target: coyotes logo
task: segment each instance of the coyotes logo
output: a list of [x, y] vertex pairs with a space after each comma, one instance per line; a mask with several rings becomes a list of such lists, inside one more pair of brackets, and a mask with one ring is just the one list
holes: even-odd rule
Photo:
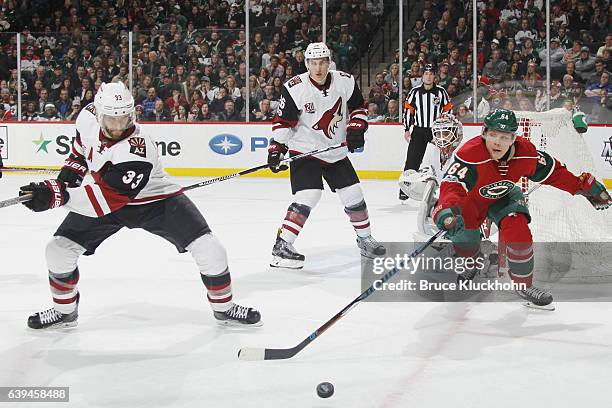
[[333, 106], [329, 110], [325, 111], [319, 121], [311, 127], [315, 130], [322, 130], [327, 138], [332, 139], [335, 133], [338, 128], [338, 123], [343, 119], [342, 112], [342, 98], [340, 97]]

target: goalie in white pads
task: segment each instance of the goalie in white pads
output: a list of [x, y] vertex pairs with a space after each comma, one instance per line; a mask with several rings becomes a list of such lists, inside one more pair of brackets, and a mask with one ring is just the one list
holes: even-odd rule
[[330, 51], [324, 43], [310, 43], [305, 53], [305, 60], [308, 71], [292, 78], [283, 85], [279, 107], [272, 126], [273, 137], [268, 150], [268, 162], [274, 172], [286, 170], [288, 166], [278, 166], [286, 153], [293, 155], [344, 143], [346, 146], [291, 163], [290, 176], [293, 202], [289, 207], [272, 251], [271, 267], [302, 268], [306, 257], [296, 251], [293, 244], [311, 212], [321, 198], [324, 178], [333, 192], [337, 192], [357, 236], [357, 243], [363, 256], [372, 257], [385, 254], [385, 248], [372, 238], [370, 231], [370, 223], [366, 205], [356, 172], [347, 156], [348, 151], [353, 151], [364, 146], [364, 135], [368, 127], [367, 118], [363, 97], [353, 76], [344, 72], [330, 70]]
[[[130, 92], [122, 82], [101, 85], [92, 103], [83, 108], [76, 121], [76, 136], [71, 153], [57, 178], [20, 187], [20, 195], [33, 195], [24, 205], [34, 211], [39, 212], [63, 206], [71, 211], [46, 247], [46, 259], [54, 307], [31, 315], [28, 320], [28, 327], [35, 329], [76, 326], [80, 294], [77, 288], [79, 278], [78, 258], [82, 255], [92, 255], [103, 241], [124, 227], [140, 228], [159, 236], [174, 244], [179, 252], [190, 252], [199, 269], [214, 316], [220, 324], [252, 326], [261, 324], [259, 312], [253, 308], [241, 306], [232, 301], [231, 279], [225, 249], [212, 233], [207, 223], [193, 202], [183, 194], [182, 188], [169, 180], [160, 162], [155, 143], [135, 120], [134, 100]], [[88, 170], [94, 182], [81, 185]]]

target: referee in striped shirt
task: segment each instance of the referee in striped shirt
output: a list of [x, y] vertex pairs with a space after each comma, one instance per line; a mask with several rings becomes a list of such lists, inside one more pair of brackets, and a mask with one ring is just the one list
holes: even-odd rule
[[[431, 126], [441, 113], [450, 111], [452, 107], [449, 96], [444, 88], [434, 83], [435, 75], [435, 71], [432, 64], [427, 64], [424, 68], [422, 79], [422, 84], [411, 89], [408, 94], [404, 106], [404, 114], [403, 121], [405, 128], [405, 139], [409, 142], [404, 170], [412, 169], [418, 171], [422, 162], [427, 145], [432, 139], [432, 135]], [[400, 190], [399, 200], [406, 200], [408, 197]]]

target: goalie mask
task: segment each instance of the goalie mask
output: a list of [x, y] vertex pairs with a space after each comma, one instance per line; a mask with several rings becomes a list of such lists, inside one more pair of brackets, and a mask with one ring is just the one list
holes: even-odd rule
[[130, 92], [121, 81], [116, 83], [102, 83], [99, 89], [95, 96], [94, 103], [97, 119], [103, 133], [108, 138], [114, 140], [119, 140], [123, 138], [125, 131], [133, 127], [135, 122], [135, 115], [134, 100]]
[[462, 124], [453, 116], [445, 113], [443, 114], [435, 120], [432, 126], [432, 141], [440, 150], [442, 152], [448, 155], [452, 153], [457, 148], [461, 142], [463, 137], [463, 133]]

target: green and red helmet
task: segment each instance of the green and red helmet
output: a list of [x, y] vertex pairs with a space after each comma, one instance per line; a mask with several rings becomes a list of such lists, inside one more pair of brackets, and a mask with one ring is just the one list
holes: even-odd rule
[[483, 126], [481, 136], [486, 139], [486, 133], [489, 129], [512, 133], [516, 139], [516, 133], [518, 129], [518, 124], [515, 113], [513, 111], [506, 109], [496, 109], [491, 112], [485, 117]]

